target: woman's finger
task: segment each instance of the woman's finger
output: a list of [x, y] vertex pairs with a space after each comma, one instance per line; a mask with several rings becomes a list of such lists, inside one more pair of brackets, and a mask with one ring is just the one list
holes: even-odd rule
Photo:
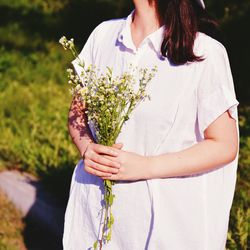
[[121, 149], [123, 147], [123, 143], [115, 143], [117, 144], [113, 144], [112, 147], [119, 149]]
[[[120, 163], [119, 163], [117, 158], [115, 157], [111, 157], [107, 155], [103, 155], [99, 154], [94, 151], [90, 149], [85, 153], [85, 159], [89, 159], [89, 160], [93, 161], [102, 165], [107, 165], [105, 166], [111, 167], [120, 168]], [[109, 157], [111, 158], [108, 158]]]
[[107, 159], [113, 162], [116, 162], [120, 164], [120, 159], [118, 157], [114, 157], [107, 155], [103, 155], [103, 158]]
[[110, 167], [120, 168], [120, 163], [119, 163], [117, 158], [113, 157], [108, 158], [109, 156], [105, 155], [107, 156], [96, 154], [98, 153], [93, 152], [90, 158], [89, 156], [89, 159], [93, 161], [102, 165], [104, 165]]
[[122, 180], [121, 176], [118, 174], [113, 174], [109, 176], [102, 176], [100, 177], [104, 180], [114, 180], [112, 181]]
[[108, 173], [110, 174], [111, 173], [115, 174], [118, 173], [119, 170], [116, 168], [108, 167], [100, 164], [89, 159], [86, 159], [84, 163], [85, 163], [85, 166], [89, 167], [87, 168], [92, 168], [98, 171]]
[[90, 146], [92, 147], [91, 148], [96, 152], [100, 154], [104, 154], [114, 156], [118, 156], [118, 149], [117, 149], [113, 147], [106, 146], [99, 144], [94, 144]]
[[93, 168], [85, 166], [85, 171], [89, 173], [90, 174], [103, 178], [107, 177], [105, 178], [107, 178], [113, 175], [111, 173], [107, 173], [99, 171]]

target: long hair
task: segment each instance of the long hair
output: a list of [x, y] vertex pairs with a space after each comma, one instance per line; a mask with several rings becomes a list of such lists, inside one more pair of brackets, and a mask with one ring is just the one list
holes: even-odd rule
[[217, 21], [211, 17], [205, 9], [195, 0], [148, 0], [150, 4], [155, 3], [158, 12], [159, 20], [164, 24], [166, 28], [163, 41], [161, 47], [161, 52], [163, 56], [168, 58], [172, 64], [179, 65], [189, 62], [202, 61], [203, 58], [195, 55], [193, 49], [195, 39], [198, 31], [202, 32], [214, 38], [217, 38], [219, 33], [219, 26]]

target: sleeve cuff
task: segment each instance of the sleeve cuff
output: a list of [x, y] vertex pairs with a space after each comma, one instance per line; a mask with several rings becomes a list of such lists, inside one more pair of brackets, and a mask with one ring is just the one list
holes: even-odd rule
[[239, 103], [235, 96], [226, 88], [222, 87], [219, 91], [214, 92], [214, 93], [204, 100], [202, 102], [199, 106], [198, 109], [198, 115], [199, 129], [200, 133], [204, 138], [204, 132], [208, 126], [212, 123], [221, 115], [228, 110], [232, 118], [236, 120], [237, 123], [238, 121], [238, 112], [237, 107]]

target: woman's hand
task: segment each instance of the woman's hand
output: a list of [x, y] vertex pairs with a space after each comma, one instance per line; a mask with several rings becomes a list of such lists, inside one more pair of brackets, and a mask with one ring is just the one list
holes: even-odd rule
[[[112, 175], [108, 176], [104, 176], [100, 177], [103, 179], [114, 180], [129, 180], [133, 181], [145, 179], [149, 179], [151, 178], [150, 169], [150, 165], [149, 158], [144, 156], [139, 155], [135, 153], [125, 151], [121, 150], [118, 150], [118, 154], [116, 157], [119, 163], [120, 163], [120, 167], [116, 173], [112, 173]], [[108, 156], [104, 156], [108, 159], [113, 160], [113, 157]]]
[[115, 144], [111, 147], [106, 146], [99, 144], [97, 144], [92, 142], [90, 143], [89, 143], [83, 157], [85, 171], [91, 174], [101, 177], [108, 177], [113, 175], [111, 174], [115, 174], [118, 173], [118, 169], [120, 168], [120, 164], [117, 157], [119, 153], [119, 150], [122, 146], [122, 144]]

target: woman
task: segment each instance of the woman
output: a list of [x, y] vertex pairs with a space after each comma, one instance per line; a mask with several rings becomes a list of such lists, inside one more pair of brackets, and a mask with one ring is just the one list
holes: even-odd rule
[[[147, 90], [152, 100], [140, 103], [124, 126], [116, 144], [111, 147], [96, 144], [93, 138], [94, 131], [86, 125], [86, 117], [79, 111], [83, 107], [74, 99], [69, 114], [69, 131], [82, 157], [75, 168], [72, 178], [69, 199], [65, 215], [65, 224], [63, 242], [65, 250], [90, 249], [94, 242], [100, 235], [101, 206], [103, 179], [117, 180], [112, 189], [116, 197], [112, 209], [115, 220], [112, 230], [112, 240], [102, 249], [115, 250], [225, 250], [229, 216], [235, 187], [239, 145], [239, 138], [237, 106], [239, 103], [236, 98], [227, 52], [221, 43], [211, 37], [216, 24], [209, 18], [202, 0], [134, 0], [135, 9], [127, 18], [107, 21], [103, 22], [95, 28], [81, 52], [80, 57], [88, 64], [93, 63], [102, 70], [107, 66], [113, 66], [117, 74], [121, 74], [132, 63], [140, 67], [151, 68], [157, 64], [158, 71]], [[73, 61], [77, 74], [80, 67]]]

